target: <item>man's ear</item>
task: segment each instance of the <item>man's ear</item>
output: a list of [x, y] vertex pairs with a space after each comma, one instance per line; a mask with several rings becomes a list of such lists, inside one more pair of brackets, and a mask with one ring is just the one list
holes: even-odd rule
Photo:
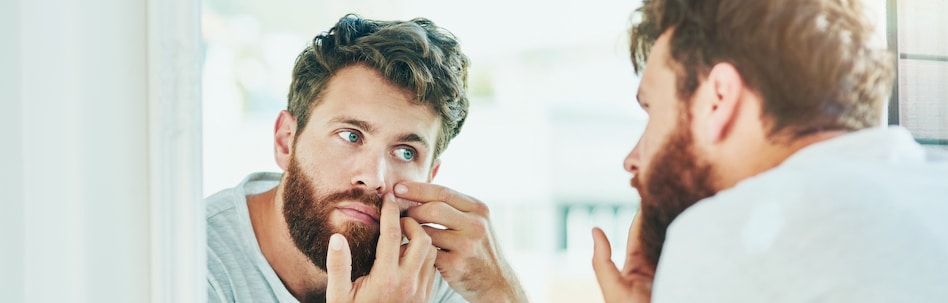
[[441, 163], [440, 158], [434, 160], [433, 163], [427, 182], [430, 183], [434, 178], [437, 174]]
[[741, 76], [735, 67], [729, 63], [718, 63], [711, 70], [707, 80], [713, 91], [714, 97], [711, 107], [706, 130], [709, 140], [713, 143], [717, 143], [723, 141], [730, 134], [731, 128], [738, 115], [739, 104], [742, 100], [741, 96], [745, 87]]
[[293, 152], [293, 146], [295, 135], [296, 137], [297, 125], [296, 118], [286, 110], [282, 110], [276, 120], [274, 128], [274, 147], [275, 159], [278, 165], [285, 171], [288, 167], [291, 156]]

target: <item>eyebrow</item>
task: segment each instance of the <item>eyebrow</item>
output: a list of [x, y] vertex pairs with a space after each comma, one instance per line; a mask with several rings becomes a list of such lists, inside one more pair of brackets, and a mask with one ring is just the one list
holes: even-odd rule
[[[353, 126], [367, 133], [371, 134], [375, 133], [376, 127], [369, 122], [350, 117], [342, 116], [331, 119], [329, 123], [341, 123]], [[398, 137], [398, 142], [413, 142], [420, 143], [426, 149], [430, 149], [430, 145], [427, 139], [415, 133], [407, 133], [409, 134], [404, 134]]]
[[399, 137], [397, 141], [404, 142], [416, 142], [421, 144], [426, 149], [430, 149], [429, 143], [428, 143], [426, 139], [414, 133], [409, 133], [411, 134], [406, 134]]
[[330, 123], [339, 123], [348, 124], [360, 129], [368, 133], [375, 133], [375, 127], [370, 123], [366, 121], [361, 120], [349, 117], [346, 117], [337, 117], [330, 120]]

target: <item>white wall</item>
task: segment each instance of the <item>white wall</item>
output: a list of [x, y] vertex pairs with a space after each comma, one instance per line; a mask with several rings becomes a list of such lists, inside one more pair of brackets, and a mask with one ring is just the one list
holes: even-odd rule
[[[147, 0], [13, 0], [0, 3], [0, 111], [0, 155], [2, 203], [0, 237], [0, 302], [117, 302], [180, 301], [157, 295], [171, 293], [195, 302], [205, 295], [203, 286], [178, 287], [157, 283], [171, 279], [201, 282], [203, 259], [203, 215], [199, 208], [200, 186], [188, 186], [188, 181], [200, 180], [200, 168], [181, 169], [187, 159], [199, 159], [199, 110], [196, 126], [177, 104], [182, 102], [199, 103], [199, 99], [174, 100], [159, 92], [171, 89], [149, 80], [168, 72], [153, 67], [165, 65], [177, 66], [171, 53], [189, 50], [183, 57], [199, 59], [198, 42], [182, 41], [175, 46], [152, 28], [181, 23], [174, 16], [191, 10], [195, 16], [183, 15], [184, 25], [197, 35], [197, 4], [193, 1], [166, 1], [182, 5], [176, 10], [152, 12]], [[175, 224], [188, 227], [187, 233], [200, 235], [180, 240], [158, 241], [183, 232]], [[148, 142], [183, 143], [185, 147], [154, 145]], [[188, 69], [175, 71], [187, 79]], [[163, 194], [180, 189], [179, 195]]]
[[19, 146], [22, 141], [22, 130], [19, 78], [19, 47], [10, 47], [11, 41], [13, 46], [19, 45], [14, 41], [19, 41], [19, 1], [0, 1], [0, 56], [0, 109], [0, 157], [0, 167], [3, 171], [0, 175], [0, 190], [3, 194], [3, 199], [0, 199], [0, 241], [4, 246], [0, 251], [0, 301], [9, 302], [24, 302], [24, 296], [22, 274], [25, 270], [24, 261], [24, 217], [25, 211], [23, 181], [21, 177], [23, 173], [23, 149]]

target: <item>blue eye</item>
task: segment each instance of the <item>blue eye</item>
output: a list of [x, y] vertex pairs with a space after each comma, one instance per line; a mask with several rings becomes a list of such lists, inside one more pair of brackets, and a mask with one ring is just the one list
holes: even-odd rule
[[394, 152], [397, 157], [405, 161], [412, 161], [415, 157], [416, 155], [414, 150], [410, 148], [408, 148], [403, 147], [395, 150]]
[[351, 143], [357, 143], [361, 141], [361, 136], [357, 132], [351, 131], [341, 131], [336, 134], [339, 136], [343, 139]]

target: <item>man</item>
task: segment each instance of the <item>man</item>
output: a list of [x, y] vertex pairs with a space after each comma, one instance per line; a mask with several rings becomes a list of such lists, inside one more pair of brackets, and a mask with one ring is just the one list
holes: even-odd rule
[[620, 270], [610, 260], [609, 243], [602, 231], [594, 228], [594, 267], [606, 302], [909, 302], [945, 302], [948, 298], [948, 197], [948, 162], [944, 156], [921, 148], [905, 129], [879, 127], [893, 81], [893, 59], [886, 51], [870, 47], [872, 29], [858, 0], [645, 0], [640, 21], [630, 32], [633, 64], [637, 72], [644, 70], [636, 99], [650, 116], [645, 132], [623, 163], [642, 198], [640, 214], [630, 229], [626, 262]]
[[[292, 302], [296, 301], [361, 302], [488, 302], [521, 301], [525, 298], [517, 280], [497, 248], [490, 230], [487, 208], [478, 200], [430, 183], [440, 167], [439, 156], [458, 133], [467, 115], [466, 79], [468, 62], [453, 35], [425, 19], [393, 22], [370, 20], [347, 14], [328, 32], [318, 35], [297, 59], [288, 96], [289, 108], [278, 115], [274, 131], [275, 159], [285, 173], [253, 173], [237, 186], [207, 198], [209, 298], [212, 302]], [[427, 223], [441, 224], [447, 229], [433, 228]]]

